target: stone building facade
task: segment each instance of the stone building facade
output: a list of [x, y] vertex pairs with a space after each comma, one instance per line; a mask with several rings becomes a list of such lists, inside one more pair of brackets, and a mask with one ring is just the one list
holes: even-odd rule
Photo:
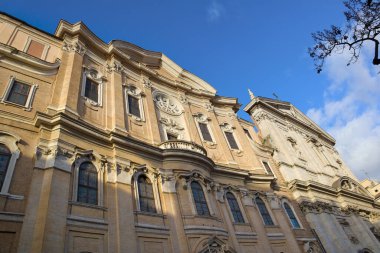
[[376, 192], [378, 184], [369, 180], [364, 180], [361, 184], [356, 178], [340, 157], [334, 146], [335, 140], [290, 103], [261, 97], [252, 97], [251, 101], [244, 109], [252, 118], [266, 144], [274, 150], [273, 158], [278, 168], [294, 198], [298, 202], [310, 225], [315, 230], [327, 252], [380, 252], [379, 238], [380, 234], [380, 202]]
[[[71, 24], [63, 20], [59, 23], [54, 35], [43, 31], [5, 13], [0, 13], [0, 252], [68, 252], [72, 253], [119, 252], [272, 252], [276, 253], [323, 252], [313, 221], [319, 214], [305, 211], [313, 202], [305, 198], [300, 202], [302, 190], [296, 189], [309, 186], [291, 179], [278, 159], [279, 155], [270, 138], [263, 138], [263, 127], [258, 124], [260, 132], [254, 131], [255, 125], [236, 116], [240, 105], [236, 99], [217, 95], [213, 87], [198, 77], [183, 69], [163, 54], [146, 50], [124, 41], [103, 42], [81, 22]], [[373, 209], [378, 207], [363, 192], [354, 192], [330, 185], [327, 196], [336, 188], [337, 195], [362, 201], [370, 215], [374, 215]], [[350, 184], [357, 184], [349, 170], [345, 169], [341, 177]], [[370, 252], [377, 252], [371, 237], [366, 245]], [[254, 107], [251, 102], [248, 112], [253, 115]], [[350, 212], [351, 204], [344, 211]], [[362, 212], [361, 207], [354, 210]]]

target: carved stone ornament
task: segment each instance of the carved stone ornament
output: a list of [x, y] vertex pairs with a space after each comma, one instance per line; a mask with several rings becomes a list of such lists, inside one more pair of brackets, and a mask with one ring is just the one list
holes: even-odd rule
[[196, 181], [203, 184], [205, 187], [206, 185], [207, 190], [210, 190], [214, 188], [215, 186], [215, 184], [213, 180], [212, 179], [202, 175], [202, 174], [197, 171], [193, 171], [189, 173], [182, 173], [178, 175], [179, 179], [183, 179], [183, 187], [186, 191], [189, 187], [189, 184], [193, 181], [195, 180]]
[[207, 102], [206, 101], [205, 106], [206, 110], [211, 112], [214, 111], [214, 107], [211, 103]]
[[160, 175], [162, 186], [162, 191], [166, 193], [172, 193], [176, 192], [176, 177], [173, 172], [172, 170], [167, 170], [161, 169], [160, 171]]
[[150, 79], [143, 79], [143, 83], [145, 88], [150, 89], [152, 88], [152, 81], [151, 83]]
[[233, 253], [237, 252], [233, 249], [226, 243], [217, 237], [215, 236], [211, 238], [208, 241], [203, 244], [203, 249], [202, 249], [198, 252], [203, 253]]
[[234, 128], [235, 130], [235, 127], [234, 127], [230, 124], [226, 122], [225, 122], [221, 124], [220, 125], [220, 126], [223, 132], [224, 131], [233, 131]]
[[71, 52], [75, 52], [83, 56], [87, 50], [85, 46], [78, 42], [74, 42], [64, 41], [63, 44], [62, 48], [64, 51]]
[[228, 112], [227, 116], [228, 114], [228, 118], [229, 117], [232, 119], [236, 119], [237, 117], [237, 115], [236, 114], [232, 112]]
[[200, 112], [193, 114], [194, 117], [197, 122], [206, 123], [211, 120], [210, 119], [210, 118]]
[[180, 105], [174, 98], [168, 96], [167, 94], [158, 91], [153, 94], [153, 98], [157, 107], [162, 111], [166, 113], [171, 115], [178, 116], [182, 114], [183, 113], [183, 109]]
[[186, 95], [182, 94], [180, 94], [179, 97], [179, 101], [183, 104], [187, 104], [188, 103], [188, 99]]
[[304, 249], [305, 253], [322, 253], [321, 249], [320, 248], [316, 243], [311, 241], [306, 241], [304, 245]]
[[121, 63], [114, 61], [113, 62], [109, 64], [108, 62], [106, 65], [107, 72], [114, 72], [112, 71], [119, 73], [121, 73], [125, 69]]

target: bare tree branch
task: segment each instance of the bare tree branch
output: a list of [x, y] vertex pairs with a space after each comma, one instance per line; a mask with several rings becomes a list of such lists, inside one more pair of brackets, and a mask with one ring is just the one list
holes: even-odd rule
[[347, 9], [344, 13], [347, 22], [344, 28], [342, 28], [332, 25], [330, 29], [326, 29], [312, 33], [312, 37], [316, 45], [308, 49], [309, 55], [313, 58], [316, 69], [319, 74], [321, 72], [325, 61], [327, 57], [334, 53], [344, 52], [346, 49], [350, 52], [351, 57], [347, 64], [348, 65], [357, 61], [360, 55], [360, 51], [364, 44], [364, 42], [373, 42], [375, 51], [372, 63], [375, 65], [380, 65], [379, 52], [380, 17], [380, 0], [348, 0], [343, 2]]

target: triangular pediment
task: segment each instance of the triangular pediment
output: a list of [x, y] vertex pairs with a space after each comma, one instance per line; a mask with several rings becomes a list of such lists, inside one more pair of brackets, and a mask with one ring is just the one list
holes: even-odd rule
[[360, 194], [364, 195], [368, 197], [373, 198], [373, 196], [358, 182], [349, 177], [345, 176], [344, 176], [336, 180], [332, 185], [332, 187], [336, 188], [338, 190], [344, 190]]
[[335, 139], [308, 117], [293, 105], [291, 103], [278, 100], [270, 99], [268, 98], [258, 97], [258, 100], [269, 107], [273, 110], [284, 116], [287, 118], [289, 122], [295, 122], [300, 123], [305, 127], [311, 129], [319, 134], [324, 136], [328, 139], [333, 143], [335, 143]]

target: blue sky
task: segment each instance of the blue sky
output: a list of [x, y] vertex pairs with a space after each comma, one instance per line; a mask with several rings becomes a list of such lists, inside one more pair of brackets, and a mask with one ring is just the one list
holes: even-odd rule
[[[184, 68], [204, 79], [217, 89], [219, 95], [237, 97], [243, 105], [249, 103], [248, 87], [258, 96], [273, 97], [273, 92], [282, 100], [289, 101], [311, 117], [336, 138], [338, 143], [337, 147], [345, 160], [360, 178], [366, 177], [363, 170], [367, 172], [370, 177], [379, 179], [380, 158], [376, 158], [380, 152], [380, 123], [373, 118], [380, 115], [380, 89], [380, 80], [375, 69], [365, 62], [360, 62], [354, 66], [346, 67], [341, 55], [330, 59], [321, 75], [316, 73], [311, 59], [307, 53], [307, 48], [313, 44], [310, 33], [327, 27], [332, 24], [340, 25], [344, 24], [343, 5], [341, 0], [238, 0], [146, 1], [34, 1], [2, 0], [0, 4], [0, 9], [46, 31], [53, 33], [60, 19], [64, 19], [70, 22], [84, 21], [91, 30], [106, 42], [115, 39], [125, 40], [150, 50], [162, 52]], [[364, 136], [357, 134], [362, 128], [353, 128], [351, 124], [362, 118], [368, 112], [371, 122], [364, 122], [369, 126]], [[368, 89], [358, 90], [362, 99], [353, 99], [354, 107], [347, 113], [348, 101], [357, 91], [356, 84], [363, 81], [369, 82]], [[244, 112], [239, 112], [240, 117], [248, 118]], [[357, 151], [359, 143], [364, 141], [363, 147]], [[366, 150], [368, 144], [372, 149], [371, 153]], [[373, 102], [368, 104], [368, 95]], [[373, 86], [371, 82], [379, 84]]]

